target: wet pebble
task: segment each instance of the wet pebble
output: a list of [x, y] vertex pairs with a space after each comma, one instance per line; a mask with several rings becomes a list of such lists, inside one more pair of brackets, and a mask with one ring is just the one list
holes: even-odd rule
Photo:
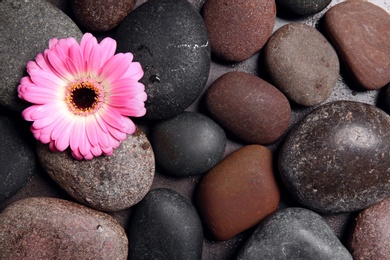
[[206, 106], [215, 120], [232, 133], [248, 143], [263, 144], [270, 144], [274, 142], [284, 134], [289, 125], [291, 114], [291, 110], [290, 105], [286, 97], [275, 87], [258, 77], [253, 75], [242, 72], [228, 72], [214, 81], [206, 93]]
[[[19, 128], [16, 121], [4, 116], [0, 116], [0, 167], [0, 203], [15, 193], [23, 187], [36, 171], [36, 158], [34, 150], [28, 143], [27, 140], [23, 140], [21, 133], [17, 128]], [[27, 127], [27, 124], [22, 126]]]
[[301, 105], [308, 106], [319, 104], [329, 97], [337, 81], [339, 74], [339, 61], [336, 52], [330, 44], [322, 34], [314, 28], [308, 25], [299, 23], [290, 23], [278, 29], [270, 38], [265, 48], [265, 63], [267, 67], [274, 84], [291, 100]]
[[259, 225], [239, 253], [236, 259], [254, 260], [257, 259], [273, 259], [277, 260], [288, 259], [307, 259], [330, 260], [338, 259], [339, 260], [352, 260], [352, 257], [348, 251], [340, 242], [334, 233], [321, 216], [314, 212], [303, 208], [286, 208], [277, 212], [262, 222]]
[[390, 259], [390, 214], [389, 216], [390, 208], [390, 198], [388, 198], [364, 210], [358, 215], [352, 236], [351, 243], [351, 248], [352, 254], [355, 260], [372, 259]]
[[286, 11], [302, 16], [307, 16], [315, 14], [321, 11], [327, 7], [331, 2], [331, 0], [309, 0], [311, 1], [305, 0], [276, 0], [276, 2], [277, 6], [282, 8]]
[[279, 155], [279, 170], [283, 181], [291, 193], [304, 205], [319, 212], [328, 213], [350, 212], [363, 209], [389, 196], [390, 192], [390, 116], [381, 110], [369, 104], [351, 101], [335, 101], [321, 106], [305, 117], [287, 137]]
[[221, 160], [224, 154], [226, 145], [226, 136], [224, 130], [216, 123], [208, 117], [202, 114], [193, 112], [185, 112], [173, 118], [157, 123], [152, 130], [152, 143], [157, 165], [163, 169], [164, 173], [174, 177], [182, 177], [199, 174], [206, 172]]
[[112, 29], [116, 27], [133, 9], [136, 3], [136, 0], [118, 0], [114, 1], [98, 0], [72, 0], [71, 3], [72, 8], [76, 21], [83, 27], [88, 30], [96, 32], [104, 32]]
[[259, 51], [264, 45], [271, 34], [275, 23], [276, 15], [276, 8], [274, 0], [249, 0], [245, 1], [237, 0], [207, 0], [203, 7], [203, 16], [210, 39], [211, 49], [214, 54], [221, 59], [234, 62], [243, 61], [249, 58]]
[[241, 148], [228, 156], [209, 171], [204, 177], [199, 184], [196, 191], [196, 203], [203, 221], [212, 235], [213, 239], [222, 240], [227, 240], [244, 231], [256, 225], [263, 219], [272, 213], [276, 211], [280, 197], [280, 193], [275, 178], [273, 170], [272, 157], [270, 150], [263, 146], [259, 145], [249, 145]]
[[139, 6], [127, 16], [118, 28], [115, 35], [118, 45], [118, 52], [133, 52], [135, 60], [141, 63], [145, 73], [141, 81], [145, 85], [148, 98], [146, 105], [147, 112], [145, 118], [160, 120], [169, 118], [179, 114], [192, 104], [202, 92], [208, 79], [210, 64], [210, 46], [206, 28], [202, 18], [193, 5], [186, 0], [150, 0]]
[[325, 28], [331, 40], [335, 46], [339, 54], [340, 58], [346, 65], [356, 82], [364, 88], [369, 90], [381, 88], [390, 82], [390, 64], [389, 60], [390, 54], [390, 29], [390, 14], [378, 6], [366, 1], [346, 1], [336, 5], [327, 11], [324, 20]]
[[48, 146], [38, 143], [38, 157], [43, 167], [50, 176], [69, 194], [79, 202], [96, 209], [106, 211], [118, 211], [132, 206], [137, 203], [146, 195], [150, 188], [153, 181], [155, 170], [155, 164], [153, 150], [145, 134], [138, 128], [133, 135], [129, 135], [114, 152], [111, 156], [107, 156], [96, 157], [92, 160], [87, 160], [79, 161], [74, 159], [69, 151], [55, 153], [49, 150]]
[[137, 205], [134, 213], [131, 218], [129, 226], [130, 226], [128, 234], [130, 247], [129, 254], [129, 259], [180, 259], [197, 260], [202, 258], [203, 236], [203, 232], [202, 225], [197, 212], [193, 205], [184, 197], [173, 190], [163, 188], [150, 191], [144, 199]]
[[78, 204], [60, 199], [35, 197], [21, 200], [12, 204], [3, 211], [0, 215], [0, 259], [78, 259], [127, 259], [128, 249], [128, 241], [124, 229], [120, 226], [116, 220], [107, 214], [100, 212]]
[[0, 1], [0, 61], [7, 61], [6, 66], [2, 66], [0, 70], [0, 77], [3, 81], [0, 85], [0, 106], [12, 111], [20, 112], [28, 106], [18, 98], [17, 90], [20, 80], [26, 74], [26, 65], [29, 60], [35, 59], [36, 55], [48, 48], [48, 43], [51, 38], [62, 38], [73, 37], [81, 39], [82, 33], [75, 23], [67, 16], [47, 1], [40, 0], [34, 1], [8, 0]]

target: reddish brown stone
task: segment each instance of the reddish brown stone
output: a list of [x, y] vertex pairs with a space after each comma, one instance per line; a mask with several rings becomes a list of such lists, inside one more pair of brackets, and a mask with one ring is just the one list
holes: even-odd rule
[[277, 209], [280, 197], [280, 193], [273, 173], [272, 158], [272, 154], [267, 148], [260, 145], [250, 145], [244, 147], [233, 153], [226, 158], [209, 171], [201, 181], [196, 192], [196, 199], [200, 212], [201, 217], [213, 236], [218, 240], [227, 240], [247, 229], [254, 226]]
[[325, 27], [336, 49], [357, 83], [366, 89], [378, 89], [390, 82], [390, 21], [390, 16], [386, 11], [371, 3], [364, 1], [345, 1], [331, 8], [325, 15]]
[[211, 85], [206, 94], [206, 105], [215, 120], [228, 130], [245, 141], [251, 143], [264, 145], [273, 143], [284, 134], [289, 125], [291, 113], [291, 109], [288, 101], [284, 94], [270, 84], [260, 78], [253, 75], [241, 72], [228, 72], [220, 77]]
[[275, 23], [276, 15], [276, 6], [274, 0], [207, 0], [203, 8], [203, 16], [209, 34], [211, 49], [214, 54], [225, 60], [232, 61], [242, 61], [247, 59], [253, 55], [261, 49], [271, 34]]
[[381, 202], [372, 206], [361, 212], [357, 218], [355, 227], [351, 241], [351, 248], [352, 254], [355, 260], [365, 259], [376, 260], [383, 260], [390, 259], [390, 197]]
[[116, 27], [133, 9], [136, 3], [136, 0], [108, 0], [72, 0], [71, 2], [73, 11], [76, 19], [82, 26], [89, 30], [93, 31], [102, 32], [110, 30]]

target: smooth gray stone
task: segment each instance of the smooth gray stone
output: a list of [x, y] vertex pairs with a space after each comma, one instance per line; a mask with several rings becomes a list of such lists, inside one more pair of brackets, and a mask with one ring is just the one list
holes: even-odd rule
[[0, 59], [2, 63], [0, 71], [0, 78], [2, 79], [0, 85], [0, 107], [16, 112], [21, 112], [28, 104], [17, 97], [17, 88], [21, 78], [27, 74], [26, 69], [26, 65], [29, 60], [34, 60], [37, 55], [49, 47], [49, 40], [53, 38], [61, 38], [74, 37], [81, 40], [82, 35], [81, 31], [71, 19], [61, 11], [47, 1], [39, 0], [30, 1], [14, 0], [2, 0], [0, 4]]
[[277, 260], [293, 259], [298, 260], [352, 260], [352, 256], [344, 246], [343, 246], [334, 233], [319, 214], [303, 208], [287, 208], [277, 212], [259, 224], [255, 231], [238, 254], [237, 259], [248, 260], [268, 259]]

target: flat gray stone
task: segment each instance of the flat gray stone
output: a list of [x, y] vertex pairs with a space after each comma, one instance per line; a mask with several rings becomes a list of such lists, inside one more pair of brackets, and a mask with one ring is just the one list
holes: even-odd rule
[[4, 0], [0, 2], [0, 60], [3, 61], [0, 70], [0, 78], [2, 79], [0, 85], [0, 106], [12, 111], [21, 112], [28, 104], [17, 97], [17, 88], [21, 78], [27, 74], [26, 69], [26, 65], [29, 60], [34, 60], [37, 55], [47, 49], [50, 38], [61, 38], [74, 37], [81, 40], [82, 35], [81, 31], [71, 19], [61, 11], [47, 1], [39, 0], [30, 1], [14, 0]]

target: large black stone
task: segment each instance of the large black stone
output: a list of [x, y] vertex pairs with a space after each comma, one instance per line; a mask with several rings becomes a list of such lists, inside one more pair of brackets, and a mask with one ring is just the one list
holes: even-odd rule
[[389, 196], [390, 189], [390, 116], [383, 111], [371, 105], [352, 101], [336, 101], [321, 106], [308, 115], [287, 137], [279, 155], [279, 168], [282, 179], [290, 192], [304, 205], [319, 212], [328, 213], [350, 212], [363, 209]]
[[226, 136], [224, 130], [215, 122], [203, 114], [192, 112], [185, 112], [175, 117], [158, 123], [152, 129], [152, 144], [157, 164], [163, 169], [166, 174], [176, 177], [182, 177], [204, 173], [210, 169], [222, 159], [226, 145]]
[[24, 186], [32, 175], [36, 173], [36, 159], [34, 151], [27, 141], [22, 137], [21, 133], [17, 130], [20, 126], [17, 122], [13, 120], [11, 121], [8, 117], [0, 116], [0, 181], [0, 202], [11, 196]]
[[128, 234], [130, 248], [129, 251], [129, 259], [184, 259], [188, 260], [195, 259], [201, 259], [202, 255], [203, 237], [202, 225], [197, 212], [191, 203], [181, 195], [174, 191], [169, 189], [157, 189], [148, 193], [144, 199], [138, 204], [134, 213], [130, 221], [130, 226]]
[[145, 86], [148, 97], [146, 104], [147, 112], [144, 118], [155, 119], [166, 119], [179, 114], [192, 104], [201, 93], [207, 81], [210, 67], [210, 49], [206, 27], [201, 16], [191, 3], [186, 0], [151, 0], [142, 4], [128, 15], [118, 28], [115, 35], [118, 45], [118, 52], [130, 52], [134, 54], [134, 59], [140, 62], [145, 73], [141, 81]]
[[319, 214], [303, 208], [288, 208], [279, 211], [265, 220], [257, 227], [255, 231], [238, 254], [237, 259], [253, 260], [262, 259], [271, 259], [275, 260], [294, 259], [339, 260], [352, 260], [352, 257], [348, 251], [340, 242], [336, 236]]
[[312, 15], [321, 11], [328, 6], [331, 2], [331, 0], [276, 0], [277, 7], [280, 7], [284, 9], [289, 12], [302, 16], [307, 16]]

